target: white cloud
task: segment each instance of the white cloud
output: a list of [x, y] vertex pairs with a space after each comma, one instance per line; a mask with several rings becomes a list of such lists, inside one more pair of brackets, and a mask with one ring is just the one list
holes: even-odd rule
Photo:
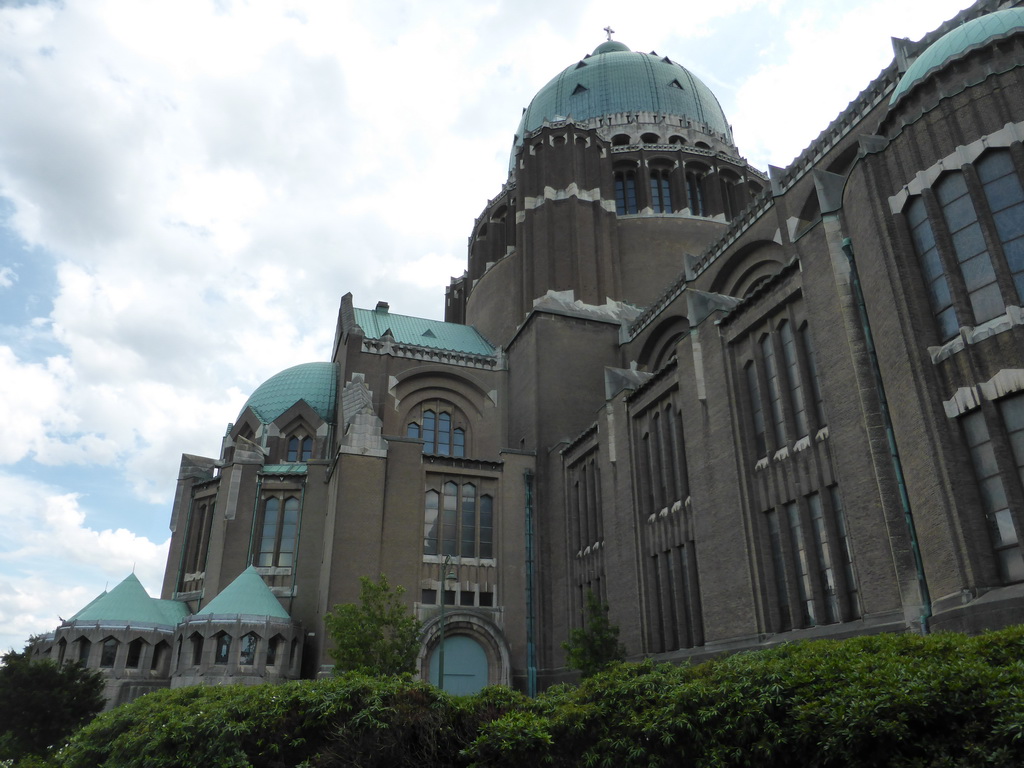
[[98, 530], [91, 527], [79, 497], [48, 485], [7, 473], [0, 473], [5, 492], [0, 498], [0, 526], [5, 532], [0, 554], [0, 648], [20, 647], [30, 635], [51, 630], [57, 625], [59, 616], [69, 617], [105, 588], [114, 586], [134, 570], [151, 594], [158, 595], [169, 543], [156, 543], [122, 528]]
[[0, 288], [7, 288], [12, 287], [17, 280], [17, 275], [11, 267], [2, 267], [0, 270]]

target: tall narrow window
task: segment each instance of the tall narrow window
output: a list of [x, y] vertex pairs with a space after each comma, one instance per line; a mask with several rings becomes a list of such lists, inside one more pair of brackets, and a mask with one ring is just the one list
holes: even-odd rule
[[747, 386], [747, 392], [750, 403], [755, 452], [757, 456], [764, 456], [767, 452], [764, 415], [757, 378], [756, 366], [751, 362], [746, 365], [745, 370]]
[[101, 668], [112, 668], [115, 663], [119, 642], [113, 637], [108, 637], [102, 642], [100, 665]]
[[480, 499], [479, 540], [479, 558], [493, 558], [493, 497], [489, 495], [483, 495]]
[[708, 216], [705, 200], [704, 189], [705, 177], [704, 173], [694, 170], [689, 170], [685, 175], [689, 207], [691, 215], [698, 216]]
[[444, 483], [443, 492], [442, 531], [442, 555], [456, 555], [456, 535], [458, 519], [458, 485], [453, 482]]
[[800, 438], [808, 434], [808, 418], [796, 346], [796, 342], [790, 322], [784, 322], [779, 325], [779, 333], [782, 344], [783, 361], [786, 369], [786, 375], [794, 421], [796, 429], [795, 437]]
[[192, 666], [199, 666], [202, 662], [204, 642], [203, 636], [197, 632], [192, 634], [190, 639], [191, 647]]
[[816, 358], [810, 336], [808, 325], [806, 323], [798, 330], [802, 342], [809, 372], [813, 413], [817, 422], [815, 426], [819, 428], [827, 424], [824, 407]]
[[424, 546], [424, 554], [431, 555], [436, 555], [439, 551], [438, 541], [439, 535], [438, 523], [440, 494], [437, 491], [431, 490], [426, 492], [425, 503]]
[[215, 664], [224, 665], [228, 663], [229, 659], [232, 637], [224, 631], [216, 635]]
[[862, 614], [859, 598], [859, 592], [853, 566], [854, 560], [852, 545], [849, 538], [845, 514], [842, 504], [842, 500], [837, 486], [833, 485], [829, 487], [829, 494], [835, 518], [836, 529], [839, 539], [843, 573], [848, 603], [848, 616], [852, 619], [859, 618]]
[[[1024, 564], [1017, 531], [1009, 505], [1003, 478], [1000, 473], [996, 454], [983, 411], [978, 409], [963, 417], [961, 421], [981, 494], [982, 502], [989, 526], [990, 535], [1000, 576], [1004, 583], [1024, 581]], [[1024, 396], [1016, 396], [1001, 403], [1001, 413], [1004, 418], [1017, 465], [1021, 466], [1024, 452], [1019, 445], [1024, 427]]]
[[957, 173], [944, 177], [935, 187], [936, 198], [942, 207], [943, 217], [949, 232], [964, 281], [976, 323], [981, 323], [1002, 313], [1004, 306], [996, 280], [996, 276], [975, 209], [971, 201], [963, 174]]
[[650, 176], [651, 206], [654, 213], [672, 213], [672, 208], [671, 194], [669, 180], [670, 172], [663, 169], [661, 170], [652, 170]]
[[818, 581], [824, 593], [824, 597], [826, 618], [828, 623], [835, 623], [841, 621], [841, 613], [837, 585], [836, 575], [833, 565], [828, 532], [826, 526], [821, 497], [818, 493], [813, 493], [807, 496], [813, 532], [813, 538], [818, 574]]
[[767, 510], [766, 515], [774, 580], [776, 603], [779, 614], [779, 630], [783, 632], [792, 628], [792, 622], [787, 579], [786, 560], [778, 512], [774, 508]]
[[255, 664], [259, 638], [255, 633], [248, 633], [242, 637], [239, 654], [239, 665], [251, 665]]
[[774, 345], [771, 336], [766, 334], [762, 339], [760, 343], [765, 370], [773, 430], [776, 448], [786, 445], [786, 438], [781, 386], [777, 362], [774, 351]]
[[265, 503], [259, 550], [256, 560], [256, 565], [262, 567], [291, 567], [294, 563], [298, 527], [299, 501], [298, 497], [289, 497], [282, 502], [278, 497], [270, 497]]
[[941, 339], [945, 341], [956, 335], [959, 327], [959, 322], [948, 283], [931, 224], [928, 220], [924, 201], [919, 196], [909, 206], [906, 213], [913, 243], [918, 256], [927, 289], [932, 310], [936, 318]]
[[629, 215], [637, 213], [636, 178], [634, 170], [616, 172], [614, 177], [616, 202], [616, 210], [618, 215]]
[[1024, 301], [1024, 192], [1009, 152], [1000, 151], [987, 153], [977, 164], [977, 170], [1004, 254], [1007, 266], [1015, 286], [1018, 301]]
[[798, 597], [802, 614], [802, 626], [814, 626], [817, 622], [811, 579], [811, 567], [801, 520], [799, 506], [794, 502], [789, 502], [784, 506], [789, 523], [795, 570]]
[[476, 488], [473, 484], [467, 483], [462, 486], [460, 546], [459, 553], [461, 557], [476, 557], [476, 536], [477, 532], [476, 525], [477, 518], [476, 499]]
[[144, 642], [141, 638], [137, 638], [129, 644], [126, 658], [125, 667], [129, 669], [137, 669], [139, 666]]

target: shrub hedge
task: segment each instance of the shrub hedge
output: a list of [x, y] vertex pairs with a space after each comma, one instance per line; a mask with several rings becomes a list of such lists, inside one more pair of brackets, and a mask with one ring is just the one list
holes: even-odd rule
[[547, 766], [692, 766], [696, 767], [776, 766], [941, 768], [1024, 765], [1024, 628], [1018, 627], [976, 637], [951, 634], [891, 635], [787, 644], [766, 650], [736, 654], [696, 666], [620, 663], [574, 687], [560, 685], [531, 700], [509, 689], [489, 688], [472, 697], [455, 697], [407, 677], [373, 678], [357, 674], [271, 686], [202, 686], [155, 692], [101, 716], [77, 733], [55, 760], [63, 768], [164, 768], [205, 765], [229, 768], [333, 768], [343, 766], [508, 766], [516, 768]]

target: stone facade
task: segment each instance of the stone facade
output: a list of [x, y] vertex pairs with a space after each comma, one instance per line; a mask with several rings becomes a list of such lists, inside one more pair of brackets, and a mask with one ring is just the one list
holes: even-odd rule
[[[473, 225], [466, 271], [447, 289], [446, 323], [395, 315], [385, 303], [364, 311], [343, 297], [331, 361], [284, 371], [259, 389], [226, 433], [220, 457], [183, 456], [163, 596], [197, 612], [251, 565], [286, 610], [287, 677], [320, 675], [330, 664], [322, 617], [333, 605], [357, 600], [360, 576], [387, 575], [425, 624], [420, 673], [435, 677], [442, 600], [446, 637], [459, 639], [446, 663], [445, 685], [460, 691], [500, 682], [531, 691], [569, 677], [562, 644], [580, 621], [587, 590], [607, 603], [631, 658], [692, 659], [803, 638], [946, 629], [975, 632], [1024, 620], [1024, 564], [1017, 535], [1024, 530], [1024, 190], [1024, 9], [983, 0], [919, 42], [897, 41], [894, 60], [788, 169], [753, 170], [722, 130], [706, 92], [698, 114], [633, 108], [610, 114], [523, 116], [507, 182]], [[194, 664], [168, 666], [168, 682], [268, 679], [268, 664], [215, 663], [216, 638], [253, 633], [244, 616], [194, 616], [172, 630], [174, 639], [204, 638]], [[608, 42], [573, 67], [625, 67], [642, 55]]]

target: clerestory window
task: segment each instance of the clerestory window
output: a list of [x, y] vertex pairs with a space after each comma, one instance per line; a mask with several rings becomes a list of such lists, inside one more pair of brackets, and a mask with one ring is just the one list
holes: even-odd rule
[[488, 559], [493, 557], [493, 540], [494, 508], [493, 497], [489, 494], [480, 495], [476, 484], [468, 482], [459, 483], [449, 479], [438, 488], [427, 489], [425, 497], [424, 538], [424, 554]]
[[291, 567], [294, 563], [299, 522], [300, 501], [296, 496], [285, 497], [271, 496], [265, 500], [255, 561], [258, 567]]
[[673, 209], [669, 181], [670, 174], [669, 170], [664, 169], [660, 170], [652, 170], [650, 176], [651, 207], [654, 213], [671, 213]]
[[1003, 313], [1007, 305], [1020, 305], [1024, 299], [1024, 188], [1009, 152], [1002, 150], [987, 153], [974, 165], [942, 176], [936, 184], [913, 198], [905, 210], [913, 248], [917, 256], [940, 339], [946, 342], [957, 334], [960, 326], [980, 324]]
[[636, 173], [630, 170], [616, 172], [614, 176], [616, 211], [618, 215], [630, 215], [638, 213], [636, 182]]
[[300, 436], [296, 435], [289, 438], [287, 446], [286, 460], [290, 462], [304, 462], [308, 461], [312, 458], [313, 444], [313, 439], [308, 436]]
[[445, 456], [464, 457], [466, 453], [466, 432], [462, 426], [457, 426], [456, 415], [442, 404], [432, 407], [423, 410], [418, 421], [408, 422], [406, 430], [407, 437], [423, 440], [423, 453], [432, 454]]

